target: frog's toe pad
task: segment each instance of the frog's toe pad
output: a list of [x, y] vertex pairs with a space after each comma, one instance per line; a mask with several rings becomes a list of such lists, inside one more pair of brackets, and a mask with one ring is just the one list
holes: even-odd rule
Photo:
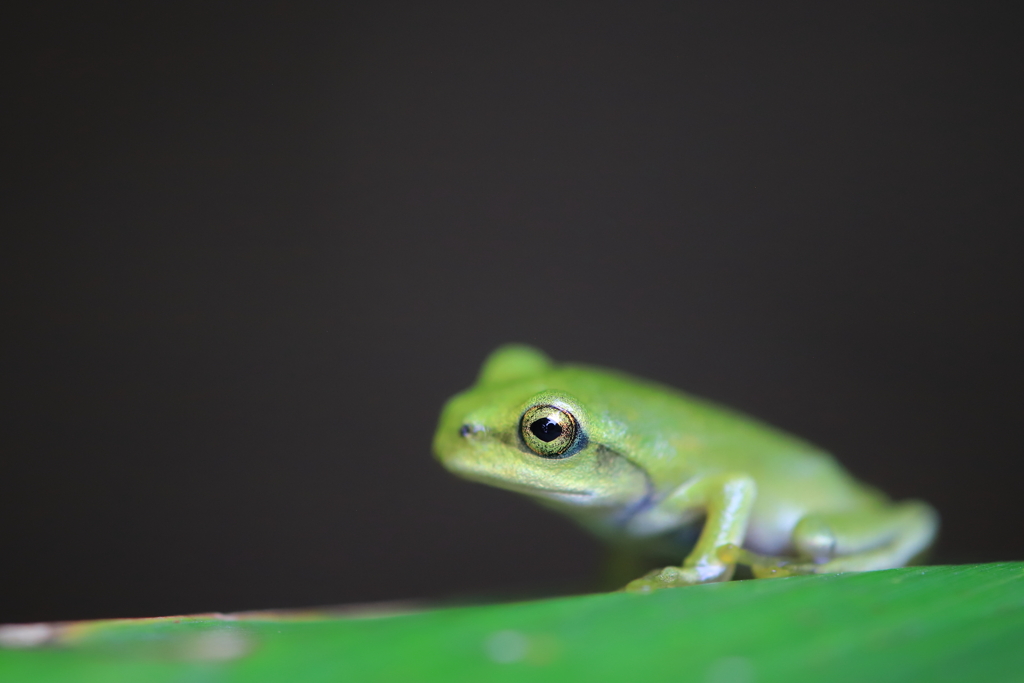
[[710, 567], [699, 568], [670, 566], [662, 569], [655, 570], [642, 577], [631, 582], [623, 589], [628, 592], [644, 593], [659, 589], [691, 585], [721, 580], [723, 572], [719, 571], [709, 571]]

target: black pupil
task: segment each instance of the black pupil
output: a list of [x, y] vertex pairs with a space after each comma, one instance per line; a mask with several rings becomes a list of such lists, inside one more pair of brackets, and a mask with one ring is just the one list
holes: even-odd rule
[[562, 435], [563, 430], [561, 425], [547, 417], [545, 417], [534, 421], [530, 426], [530, 431], [539, 439], [544, 442], [550, 442]]

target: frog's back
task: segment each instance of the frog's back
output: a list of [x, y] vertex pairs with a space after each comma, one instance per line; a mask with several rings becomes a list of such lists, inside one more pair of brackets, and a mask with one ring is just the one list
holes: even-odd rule
[[605, 421], [616, 423], [633, 433], [657, 435], [685, 448], [702, 442], [706, 449], [720, 450], [737, 448], [748, 453], [760, 452], [765, 453], [797, 452], [830, 457], [821, 449], [802, 439], [738, 411], [660, 383], [613, 370], [578, 364], [566, 364], [551, 374], [551, 387], [565, 390], [574, 394]]
[[807, 509], [848, 509], [883, 498], [854, 480], [828, 452], [802, 439], [742, 413], [659, 383], [612, 370], [568, 363], [552, 374], [552, 384], [577, 396], [598, 419], [603, 433], [598, 436], [625, 456], [638, 458], [657, 484], [670, 488], [695, 475], [723, 471], [745, 472], [757, 480], [762, 504], [771, 505], [775, 501], [804, 501]]

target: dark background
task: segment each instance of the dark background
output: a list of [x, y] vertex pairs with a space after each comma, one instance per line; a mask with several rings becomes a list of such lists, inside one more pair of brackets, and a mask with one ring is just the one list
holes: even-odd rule
[[428, 447], [442, 400], [471, 382], [485, 353], [510, 339], [535, 343], [556, 357], [620, 367], [744, 409], [835, 451], [854, 473], [899, 497], [923, 497], [940, 509], [944, 523], [936, 561], [1021, 560], [1022, 190], [1021, 28], [1000, 5], [870, 1], [852, 6], [670, 3], [555, 9], [545, 3], [184, 5], [158, 10], [98, 2], [40, 7], [6, 20], [12, 54], [4, 61], [3, 344], [0, 621], [132, 616], [417, 598], [506, 597], [585, 589], [601, 556], [598, 546], [568, 523], [514, 495], [458, 481], [435, 464]]

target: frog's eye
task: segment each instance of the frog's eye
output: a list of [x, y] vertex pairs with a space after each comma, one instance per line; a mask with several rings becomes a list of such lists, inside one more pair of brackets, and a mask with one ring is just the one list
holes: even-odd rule
[[528, 447], [538, 455], [547, 458], [557, 458], [563, 455], [576, 443], [578, 428], [576, 419], [568, 412], [551, 405], [539, 405], [531, 408], [524, 413], [521, 422], [522, 437]]

